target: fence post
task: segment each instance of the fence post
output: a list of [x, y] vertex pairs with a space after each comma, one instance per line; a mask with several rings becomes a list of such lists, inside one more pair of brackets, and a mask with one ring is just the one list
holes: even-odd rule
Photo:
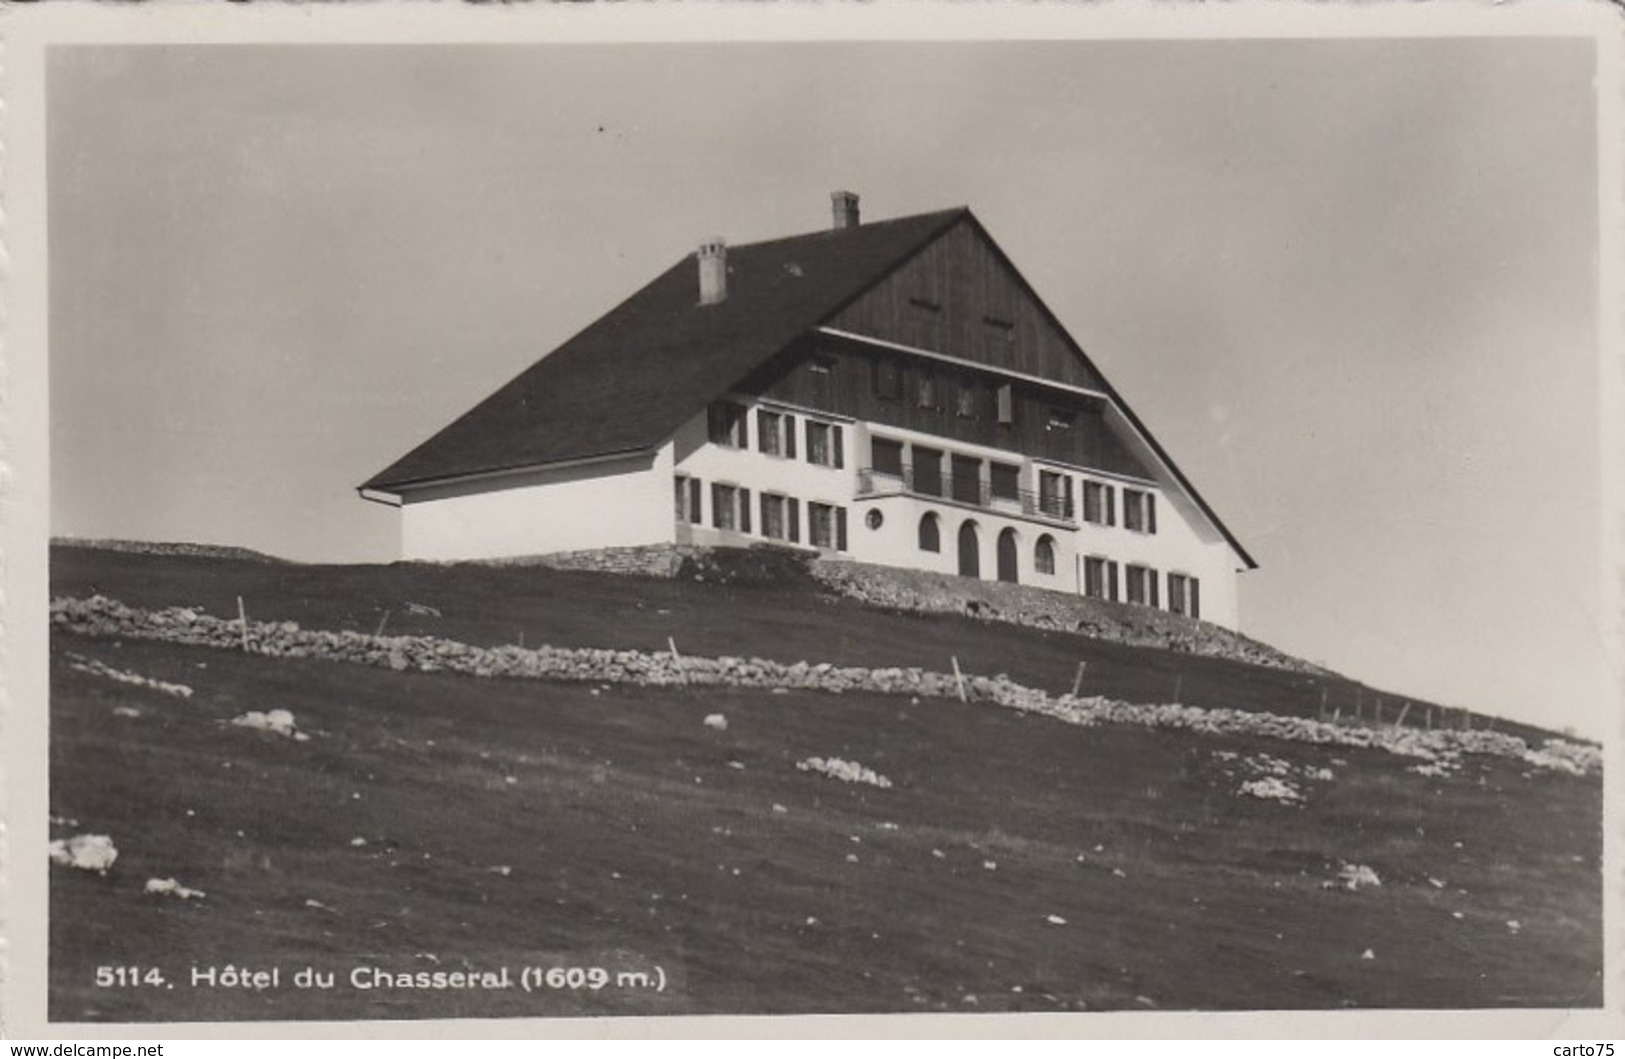
[[239, 611], [241, 642], [242, 648], [245, 653], [249, 653], [250, 650], [248, 636], [248, 630], [245, 606], [242, 596], [238, 595], [237, 602]]
[[968, 698], [964, 679], [956, 656], [951, 656], [952, 665], [958, 689], [959, 696], [962, 702], [968, 702]]
[[1085, 661], [1079, 661], [1071, 691], [1071, 697], [1075, 698], [1079, 695], [1087, 664]]

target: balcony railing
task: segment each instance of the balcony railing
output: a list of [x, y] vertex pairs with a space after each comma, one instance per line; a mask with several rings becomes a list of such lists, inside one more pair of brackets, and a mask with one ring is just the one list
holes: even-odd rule
[[1072, 497], [1059, 494], [1047, 494], [1021, 489], [995, 491], [989, 482], [942, 472], [918, 474], [913, 466], [904, 465], [900, 471], [878, 470], [874, 468], [859, 468], [857, 496], [862, 497], [898, 493], [927, 498], [947, 499], [997, 512], [1001, 511], [1076, 523], [1076, 515]]

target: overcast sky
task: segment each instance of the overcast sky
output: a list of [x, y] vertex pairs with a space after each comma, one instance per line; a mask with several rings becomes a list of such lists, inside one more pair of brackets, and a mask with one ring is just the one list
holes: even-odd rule
[[997, 44], [61, 48], [50, 57], [48, 89], [53, 534], [238, 543], [295, 559], [390, 560], [399, 544], [394, 513], [358, 500], [352, 489], [713, 234], [737, 243], [825, 227], [833, 188], [859, 191], [867, 220], [968, 204], [1262, 565], [1242, 578], [1245, 632], [1382, 687], [1599, 735], [1614, 694], [1603, 656], [1600, 538], [1595, 64], [1588, 38]]

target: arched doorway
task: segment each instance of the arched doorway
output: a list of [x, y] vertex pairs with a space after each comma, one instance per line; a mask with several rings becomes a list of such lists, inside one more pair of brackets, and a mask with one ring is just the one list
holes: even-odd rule
[[979, 536], [975, 522], [968, 520], [961, 524], [958, 535], [958, 572], [960, 576], [980, 578], [979, 543]]
[[1017, 540], [1015, 530], [1006, 527], [997, 537], [997, 580], [1014, 583], [1018, 581]]

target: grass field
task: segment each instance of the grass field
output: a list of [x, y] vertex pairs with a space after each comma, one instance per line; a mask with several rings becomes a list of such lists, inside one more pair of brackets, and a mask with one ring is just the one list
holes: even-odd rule
[[[1167, 1009], [1581, 1007], [1601, 1005], [1601, 782], [1475, 756], [1452, 778], [1425, 778], [1388, 753], [1123, 727], [1079, 728], [996, 708], [906, 697], [576, 685], [404, 673], [315, 660], [56, 634], [52, 652], [52, 834], [108, 833], [120, 852], [108, 874], [52, 868], [50, 999], [53, 1020], [293, 1019], [616, 1014]], [[753, 588], [541, 572], [394, 567], [327, 568], [57, 549], [52, 592], [231, 613], [242, 594], [256, 617], [371, 631], [387, 608], [390, 629], [479, 641], [658, 648], [670, 634], [690, 652], [939, 667], [950, 652], [969, 668], [1063, 689], [1084, 656], [1097, 679], [1154, 685], [1175, 672], [1233, 706], [1288, 693], [1299, 676], [956, 619], [915, 619], [812, 598], [803, 587]], [[1301, 807], [1238, 795], [1250, 758], [1264, 753], [1314, 772]], [[355, 988], [354, 972], [510, 971], [511, 988]], [[600, 967], [632, 975], [599, 988], [520, 988], [521, 968]], [[812, 756], [853, 760], [891, 779], [890, 789], [843, 782], [795, 766]], [[281, 970], [276, 989], [193, 986], [192, 968]], [[74, 669], [75, 656], [196, 689], [186, 699]], [[290, 709], [307, 742], [229, 724], [246, 710]], [[172, 877], [207, 894], [193, 901], [142, 892], [147, 879]], [[1335, 882], [1346, 864], [1371, 867], [1382, 885], [1350, 890]], [[136, 968], [131, 985], [97, 986], [97, 968]], [[294, 984], [304, 967], [335, 976], [328, 990]], [[405, 614], [407, 601], [438, 607], [442, 616]]]

